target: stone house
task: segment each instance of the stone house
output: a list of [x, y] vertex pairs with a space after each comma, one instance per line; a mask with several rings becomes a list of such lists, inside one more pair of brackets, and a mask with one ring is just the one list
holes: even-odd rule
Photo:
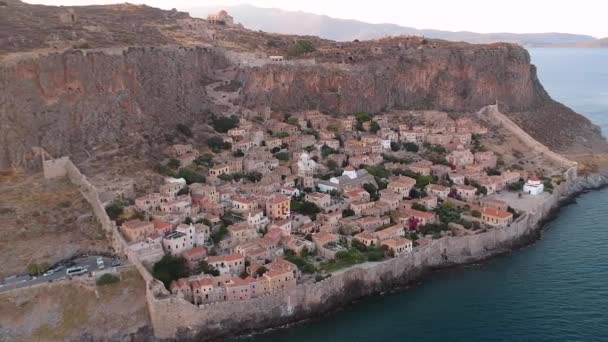
[[399, 177], [394, 177], [390, 179], [388, 184], [387, 189], [392, 191], [401, 196], [402, 199], [408, 198], [412, 189], [416, 183], [415, 179], [405, 176], [397, 176]]
[[436, 222], [436, 218], [434, 214], [433, 213], [425, 212], [413, 209], [408, 209], [404, 211], [405, 215], [406, 222], [402, 222], [406, 224], [408, 220], [413, 218], [417, 221], [419, 226], [422, 225], [431, 224]]
[[398, 257], [405, 254], [413, 252], [413, 242], [406, 238], [399, 236], [396, 237], [392, 238], [382, 241], [381, 246], [385, 247], [391, 252], [392, 252], [395, 257]]
[[429, 194], [437, 196], [440, 199], [444, 200], [448, 197], [450, 193], [450, 189], [449, 187], [437, 184], [429, 184], [425, 187], [425, 191]]
[[465, 185], [455, 184], [453, 188], [458, 196], [463, 200], [468, 202], [472, 202], [476, 197], [477, 188], [474, 187], [469, 185]]
[[467, 165], [472, 164], [474, 161], [474, 156], [471, 152], [471, 151], [467, 149], [468, 150], [459, 150], [453, 151], [446, 156], [447, 161], [451, 164], [457, 167], [463, 167]]
[[275, 220], [279, 220], [288, 219], [290, 216], [290, 198], [284, 195], [280, 194], [276, 194], [269, 199], [266, 203], [266, 214], [270, 219]]
[[143, 241], [147, 236], [151, 234], [155, 231], [153, 222], [144, 221], [137, 219], [126, 221], [121, 225], [121, 231], [125, 237], [129, 242], [136, 242]]
[[485, 151], [483, 152], [476, 152], [474, 155], [474, 159], [475, 163], [481, 164], [483, 168], [495, 168], [497, 163], [497, 158], [493, 151]]
[[366, 246], [366, 247], [370, 247], [377, 246], [379, 241], [375, 234], [369, 231], [366, 230], [360, 233], [359, 233], [354, 236], [354, 239], [360, 242]]
[[207, 257], [207, 263], [212, 267], [220, 272], [220, 275], [224, 275], [229, 274], [235, 276], [239, 275], [245, 271], [245, 261], [244, 256], [238, 253], [232, 253], [225, 255], [211, 256]]
[[185, 251], [181, 254], [185, 259], [190, 270], [194, 270], [197, 269], [200, 263], [207, 255], [207, 249], [201, 245]]
[[383, 241], [389, 239], [401, 236], [404, 236], [405, 232], [405, 230], [404, 226], [400, 224], [396, 224], [387, 228], [377, 231], [374, 234], [379, 241]]
[[328, 211], [331, 206], [331, 196], [328, 194], [317, 192], [313, 192], [311, 193], [307, 193], [305, 196], [305, 201], [312, 203], [313, 203], [319, 207], [322, 211]]
[[500, 227], [508, 226], [513, 220], [513, 214], [509, 212], [494, 208], [488, 207], [480, 209], [481, 213], [483, 222], [491, 226]]

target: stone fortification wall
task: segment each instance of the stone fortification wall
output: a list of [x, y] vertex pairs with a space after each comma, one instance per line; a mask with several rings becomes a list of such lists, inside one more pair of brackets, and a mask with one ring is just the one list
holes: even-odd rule
[[326, 312], [332, 308], [348, 303], [360, 297], [388, 290], [415, 280], [424, 272], [434, 268], [477, 261], [509, 250], [527, 241], [539, 232], [539, 224], [560, 201], [573, 190], [574, 182], [568, 181], [558, 186], [545, 202], [520, 217], [508, 227], [494, 229], [475, 235], [455, 237], [446, 237], [432, 241], [427, 245], [416, 248], [413, 253], [378, 263], [365, 263], [343, 271], [337, 272], [330, 277], [314, 284], [299, 285], [294, 289], [281, 293], [238, 302], [223, 302], [196, 306], [178, 297], [164, 294], [157, 296], [148, 291], [148, 304], [155, 335], [160, 338], [172, 338], [195, 337], [201, 340], [216, 338], [225, 334], [275, 327]]
[[108, 235], [110, 243], [114, 250], [119, 255], [126, 256], [129, 261], [135, 266], [147, 284], [154, 279], [150, 273], [139, 259], [137, 255], [128, 248], [128, 244], [118, 229], [115, 222], [110, 219], [105, 210], [105, 206], [101, 200], [98, 191], [69, 159], [64, 162], [65, 168], [65, 172], [70, 181], [77, 186], [84, 197], [91, 206], [94, 214], [103, 229]]

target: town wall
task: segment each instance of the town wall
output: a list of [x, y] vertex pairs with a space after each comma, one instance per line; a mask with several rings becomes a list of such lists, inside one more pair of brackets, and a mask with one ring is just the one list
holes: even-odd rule
[[93, 210], [94, 215], [105, 232], [115, 253], [126, 257], [136, 268], [146, 283], [150, 282], [154, 279], [150, 273], [143, 264], [136, 254], [128, 248], [128, 243], [119, 231], [115, 222], [110, 219], [106, 212], [104, 203], [100, 200], [100, 196], [98, 191], [69, 159], [64, 163], [67, 176], [73, 184], [77, 186], [84, 197], [91, 206]]
[[148, 293], [148, 304], [155, 335], [160, 338], [195, 338], [200, 341], [220, 337], [226, 334], [242, 333], [279, 326], [300, 320], [320, 315], [363, 296], [390, 290], [413, 281], [420, 277], [423, 273], [432, 269], [479, 261], [497, 254], [506, 252], [529, 241], [538, 234], [541, 221], [558, 205], [559, 201], [576, 189], [574, 182], [566, 181], [556, 187], [543, 203], [521, 216], [508, 227], [492, 229], [475, 235], [448, 237], [432, 240], [429, 244], [416, 248], [414, 252], [381, 262], [361, 264], [335, 273], [330, 277], [313, 284], [303, 284], [279, 294], [270, 295], [239, 302], [237, 306], [232, 302], [221, 302], [197, 306], [179, 297], [165, 294], [156, 296], [152, 293]]
[[58, 178], [66, 176], [67, 169], [66, 168], [66, 163], [70, 162], [69, 157], [61, 157], [63, 158], [51, 159], [42, 161], [43, 169], [43, 174], [46, 179], [51, 179]]

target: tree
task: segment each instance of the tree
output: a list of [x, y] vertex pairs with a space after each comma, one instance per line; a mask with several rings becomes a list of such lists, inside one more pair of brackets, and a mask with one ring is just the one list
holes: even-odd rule
[[328, 166], [329, 170], [334, 171], [338, 169], [339, 167], [338, 163], [337, 162], [333, 160], [329, 160], [327, 163], [327, 168]]
[[378, 165], [380, 166], [368, 166], [365, 168], [369, 173], [375, 177], [382, 178], [388, 178], [391, 174], [391, 172], [387, 170], [384, 166]]
[[207, 142], [208, 145], [214, 153], [218, 153], [223, 149], [230, 149], [232, 145], [228, 142], [224, 142], [222, 138], [217, 136], [213, 136], [208, 139]]
[[342, 217], [345, 217], [354, 216], [355, 214], [354, 210], [353, 210], [349, 208], [342, 210]]
[[220, 242], [228, 233], [228, 231], [224, 225], [222, 225], [216, 232], [212, 233], [212, 235], [211, 237], [214, 243], [216, 244]]
[[208, 274], [215, 276], [219, 276], [220, 274], [218, 270], [217, 270], [213, 267], [209, 265], [206, 261], [202, 260], [203, 261], [200, 261], [198, 266], [197, 269], [197, 273], [201, 273]]
[[368, 249], [367, 248], [363, 243], [356, 239], [352, 239], [351, 242], [351, 247], [356, 249], [362, 252], [364, 252]]
[[471, 213], [472, 216], [478, 218], [480, 218], [482, 216], [481, 212], [477, 210], [473, 210]]
[[166, 288], [169, 288], [171, 282], [178, 279], [188, 277], [189, 274], [186, 262], [184, 258], [180, 256], [178, 257], [167, 254], [160, 260], [154, 264], [152, 273], [155, 278], [159, 280], [164, 284]]
[[325, 158], [331, 154], [334, 154], [338, 152], [334, 149], [325, 144], [323, 144], [321, 148], [321, 154], [323, 158]]
[[179, 171], [177, 175], [178, 178], [183, 178], [185, 179], [187, 184], [198, 183], [205, 183], [207, 178], [203, 175], [197, 172], [190, 169], [186, 169], [184, 168]]
[[180, 167], [180, 163], [179, 160], [172, 158], [168, 161], [167, 165], [169, 168], [174, 169], [174, 170], [179, 168]]
[[390, 146], [392, 151], [395, 152], [399, 151], [401, 147], [399, 143], [396, 142], [392, 142], [391, 140]]
[[418, 176], [416, 179], [416, 187], [420, 188], [424, 188], [427, 185], [432, 183], [433, 179], [433, 177], [429, 175], [425, 176]]
[[419, 203], [413, 203], [411, 207], [412, 209], [426, 212], [427, 210], [425, 206]]
[[212, 119], [212, 125], [215, 130], [220, 133], [225, 133], [229, 130], [238, 126], [239, 120], [237, 116], [233, 115], [229, 117], [222, 116], [218, 117], [213, 116]]
[[221, 180], [226, 181], [232, 181], [234, 177], [232, 176], [234, 175], [223, 173], [225, 174], [221, 174], [217, 177]]
[[406, 142], [405, 144], [404, 142], [404, 147], [406, 150], [407, 151], [417, 153], [419, 150], [419, 146], [416, 144], [412, 142]]
[[192, 133], [191, 129], [187, 126], [183, 124], [177, 124], [176, 129], [178, 132], [179, 133], [187, 137], [192, 137], [193, 134]]
[[299, 122], [299, 120], [295, 117], [290, 117], [287, 119], [287, 123], [292, 125], [300, 127]]
[[110, 219], [115, 221], [116, 220], [121, 216], [124, 210], [124, 207], [122, 203], [118, 202], [113, 202], [105, 208], [106, 212]]
[[255, 182], [259, 182], [262, 179], [263, 175], [259, 172], [254, 171], [249, 173], [246, 176], [249, 181], [255, 183]]
[[44, 262], [39, 264], [38, 263], [34, 263], [30, 264], [27, 266], [28, 274], [33, 275], [39, 275], [47, 271], [50, 267], [48, 263]]
[[243, 157], [245, 155], [244, 152], [239, 149], [240, 150], [235, 151], [233, 154], [234, 157]]
[[186, 185], [184, 188], [180, 189], [177, 193], [178, 196], [185, 195], [189, 194], [189, 190], [190, 191], [188, 187]]
[[293, 56], [297, 56], [315, 51], [315, 48], [313, 44], [308, 40], [296, 40], [294, 44], [289, 50], [289, 54]]
[[214, 164], [213, 159], [213, 155], [209, 154], [210, 153], [206, 153], [196, 158], [194, 161], [195, 164], [201, 166], [212, 167]]
[[380, 130], [380, 128], [379, 124], [375, 121], [372, 120], [370, 126], [370, 132], [375, 133], [373, 134], [377, 133], [378, 130]]
[[255, 274], [257, 277], [261, 277], [262, 275], [268, 271], [268, 270], [265, 266], [261, 266], [256, 270]]
[[275, 158], [281, 161], [287, 161], [291, 158], [289, 158], [289, 153], [287, 152], [279, 152], [274, 155]]
[[307, 201], [302, 202], [298, 201], [292, 199], [291, 204], [291, 210], [308, 216], [314, 221], [316, 219], [316, 215], [320, 212], [320, 208], [315, 204], [311, 202], [305, 202]]
[[363, 188], [370, 194], [370, 198], [374, 201], [376, 201], [378, 198], [379, 197], [377, 192], [378, 190], [378, 189], [374, 184], [370, 183], [365, 183], [364, 185], [363, 183]]
[[120, 278], [117, 276], [109, 273], [105, 273], [107, 274], [104, 274], [96, 280], [96, 285], [98, 286], [102, 286], [111, 284], [116, 283], [120, 281]]

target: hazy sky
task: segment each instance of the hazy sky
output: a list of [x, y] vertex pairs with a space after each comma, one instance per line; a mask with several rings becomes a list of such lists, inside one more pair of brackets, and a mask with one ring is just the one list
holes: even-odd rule
[[[374, 23], [393, 23], [422, 29], [427, 28], [446, 30], [464, 30], [484, 33], [493, 32], [533, 33], [540, 32], [560, 32], [586, 34], [598, 37], [608, 37], [608, 0], [423, 0], [376, 0], [372, 1], [348, 0], [206, 0], [202, 1], [188, 0], [131, 0], [131, 2], [169, 9], [174, 7], [180, 9], [202, 6], [232, 5], [246, 3], [261, 7], [272, 7], [290, 10], [300, 10], [313, 13], [324, 14], [337, 18], [354, 19]], [[127, 2], [124, 0], [26, 0], [26, 2], [53, 5], [78, 5]]]

